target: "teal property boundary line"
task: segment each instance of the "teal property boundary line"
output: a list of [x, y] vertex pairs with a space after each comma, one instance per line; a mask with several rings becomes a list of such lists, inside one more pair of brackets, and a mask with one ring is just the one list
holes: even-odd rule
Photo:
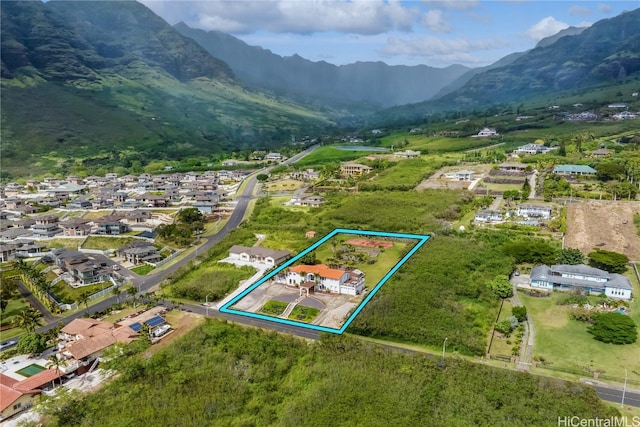
[[[269, 273], [247, 289], [220, 308], [220, 312], [245, 316], [319, 331], [337, 334], [342, 334], [365, 306], [393, 274], [423, 245], [429, 240], [430, 236], [410, 234], [360, 230], [348, 229], [336, 229], [297, 255]], [[299, 322], [287, 319], [282, 319], [255, 313], [232, 309], [231, 307], [249, 293], [268, 280], [310, 252], [314, 250], [337, 234], [348, 234], [364, 236], [372, 236], [413, 239], [418, 241], [407, 254], [394, 265], [369, 293], [344, 323], [340, 329], [332, 328]]]

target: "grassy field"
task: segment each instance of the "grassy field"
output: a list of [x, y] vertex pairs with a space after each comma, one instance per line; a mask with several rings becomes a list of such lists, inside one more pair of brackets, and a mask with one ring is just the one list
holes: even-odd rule
[[[26, 299], [22, 298], [14, 298], [10, 299], [6, 308], [2, 313], [1, 322], [4, 328], [7, 325], [12, 325], [15, 318], [22, 310], [30, 306]], [[1, 335], [3, 340], [19, 335], [26, 331], [20, 328], [13, 327], [11, 328], [2, 330]]]
[[132, 237], [118, 237], [96, 236], [89, 236], [82, 246], [83, 249], [87, 249], [102, 250], [102, 251], [120, 248], [132, 242], [135, 239]]
[[[554, 368], [583, 372], [583, 376], [591, 376], [587, 370], [599, 370], [605, 374], [613, 377], [624, 378], [626, 368], [640, 366], [640, 342], [628, 345], [620, 345], [606, 344], [595, 340], [587, 331], [588, 324], [570, 319], [569, 314], [570, 307], [557, 305], [559, 301], [567, 295], [556, 291], [549, 298], [534, 298], [521, 293], [520, 297], [534, 323], [535, 331], [534, 357], [541, 357]], [[634, 318], [638, 317], [640, 309], [640, 303], [637, 298], [631, 305], [631, 312]], [[640, 374], [629, 373], [636, 381], [640, 381]], [[634, 289], [636, 294], [639, 286], [635, 285]]]
[[272, 181], [263, 183], [263, 190], [271, 192], [289, 191], [293, 191], [302, 187], [304, 182], [300, 181], [291, 179], [282, 179], [284, 180]]
[[82, 217], [83, 219], [92, 220], [98, 219], [108, 215], [112, 212], [107, 210], [106, 210], [103, 210], [99, 211], [93, 211], [85, 212], [85, 213]]
[[145, 275], [154, 270], [154, 267], [150, 265], [146, 264], [145, 265], [141, 265], [130, 269], [130, 270], [139, 275]]
[[365, 156], [371, 152], [359, 151], [343, 150], [330, 146], [322, 146], [319, 147], [307, 156], [295, 163], [296, 166], [301, 167], [319, 166], [332, 163], [342, 162], [354, 160]]
[[[499, 332], [495, 332], [490, 352], [491, 356], [501, 356], [510, 357], [512, 348], [515, 343], [515, 332], [508, 338], [503, 336]], [[509, 299], [505, 299], [498, 321], [499, 322], [507, 319], [511, 314], [512, 305]]]
[[424, 178], [432, 174], [440, 167], [441, 163], [437, 161], [418, 158], [416, 159], [410, 159], [397, 163], [390, 167], [378, 173], [371, 179], [360, 184], [360, 189], [365, 190], [370, 188], [377, 189], [389, 189], [400, 188], [411, 189], [417, 185]]
[[48, 248], [65, 248], [70, 249], [77, 250], [79, 246], [83, 241], [83, 238], [55, 238], [44, 241]]

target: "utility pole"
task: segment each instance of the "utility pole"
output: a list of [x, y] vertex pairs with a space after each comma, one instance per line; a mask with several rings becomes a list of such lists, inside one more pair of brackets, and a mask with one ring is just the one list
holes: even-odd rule
[[448, 339], [448, 337], [445, 337], [443, 344], [443, 350], [442, 357], [443, 361], [445, 359], [446, 343]]
[[625, 378], [623, 390], [621, 402], [621, 409], [624, 405], [624, 401], [626, 392], [627, 378], [627, 369], [625, 369]]
[[211, 294], [210, 293], [206, 295], [205, 300], [206, 314], [207, 318], [209, 315], [208, 310], [209, 306], [208, 302], [208, 298]]

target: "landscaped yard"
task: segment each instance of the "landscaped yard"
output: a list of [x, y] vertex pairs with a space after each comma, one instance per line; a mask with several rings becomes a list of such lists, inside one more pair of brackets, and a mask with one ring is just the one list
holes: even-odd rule
[[52, 292], [56, 297], [64, 303], [71, 304], [75, 302], [81, 302], [82, 300], [81, 294], [91, 295], [113, 285], [111, 282], [105, 282], [74, 288], [70, 286], [64, 281], [60, 281], [53, 287]]
[[292, 311], [290, 315], [289, 314], [289, 319], [301, 322], [307, 323], [311, 323], [317, 316], [320, 312], [320, 310], [316, 308], [297, 305]]
[[269, 300], [258, 312], [270, 316], [278, 316], [282, 314], [288, 305], [287, 303], [273, 300]]
[[[587, 331], [588, 323], [570, 319], [569, 315], [570, 307], [557, 305], [559, 301], [566, 297], [566, 293], [554, 292], [551, 297], [543, 298], [536, 298], [520, 293], [520, 298], [534, 322], [535, 332], [534, 357], [542, 357], [552, 368], [556, 368], [579, 372], [583, 372], [583, 376], [590, 376], [588, 370], [598, 370], [609, 376], [624, 378], [626, 368], [639, 366], [640, 342], [627, 345], [606, 344], [595, 340]], [[631, 313], [636, 322], [640, 312], [640, 303], [637, 298], [631, 305]], [[640, 375], [629, 371], [630, 378], [640, 382]], [[634, 294], [638, 295], [638, 286], [634, 283]], [[594, 301], [599, 297], [593, 297]]]
[[265, 182], [263, 185], [264, 190], [271, 192], [289, 191], [293, 191], [303, 186], [303, 183], [301, 181], [290, 179], [285, 179], [283, 180], [279, 180], [271, 182]]

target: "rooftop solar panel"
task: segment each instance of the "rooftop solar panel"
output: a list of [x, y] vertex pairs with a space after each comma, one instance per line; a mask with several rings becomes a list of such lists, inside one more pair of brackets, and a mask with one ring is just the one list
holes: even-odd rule
[[134, 331], [137, 332], [141, 331], [142, 325], [138, 322], [135, 323], [128, 326]]
[[156, 316], [144, 322], [150, 327], [154, 327], [166, 322], [164, 318], [160, 316]]

